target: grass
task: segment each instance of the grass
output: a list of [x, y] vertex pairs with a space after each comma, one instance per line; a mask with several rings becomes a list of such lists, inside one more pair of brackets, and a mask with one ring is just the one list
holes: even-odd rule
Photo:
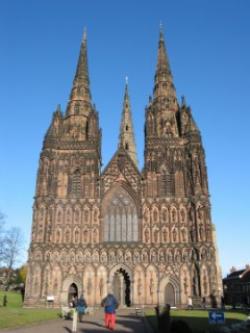
[[[204, 310], [171, 310], [171, 318], [175, 319], [179, 319], [185, 321], [189, 326], [192, 330], [193, 333], [203, 333], [210, 329], [209, 333], [216, 330], [216, 325], [209, 325], [208, 320], [208, 311]], [[247, 318], [247, 315], [239, 312], [227, 311], [229, 312], [225, 312], [225, 326], [232, 324], [237, 323]], [[157, 332], [157, 321], [153, 310], [149, 310], [146, 314], [149, 321], [155, 332]]]
[[[49, 320], [58, 318], [58, 309], [32, 309], [22, 308], [22, 302], [20, 293], [14, 292], [6, 292], [0, 291], [0, 329], [7, 328], [14, 328], [18, 327], [27, 326], [43, 322]], [[2, 306], [3, 297], [6, 293], [8, 301], [7, 307]]]

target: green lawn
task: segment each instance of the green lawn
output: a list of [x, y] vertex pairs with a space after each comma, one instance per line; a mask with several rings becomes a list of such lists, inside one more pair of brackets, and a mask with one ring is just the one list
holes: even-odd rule
[[[209, 332], [216, 332], [216, 326], [208, 324], [208, 311], [204, 310], [171, 310], [171, 318], [176, 319], [180, 319], [186, 322], [192, 330], [193, 333], [202, 333], [207, 332], [207, 329], [209, 329]], [[242, 313], [229, 311], [225, 312], [226, 326], [235, 323], [237, 323], [247, 318], [247, 315]], [[157, 323], [155, 315], [153, 310], [149, 310], [151, 311], [146, 312], [147, 317], [149, 321], [155, 332], [157, 332]], [[250, 333], [250, 329], [249, 332]]]
[[[58, 318], [58, 309], [32, 309], [22, 308], [22, 304], [21, 297], [20, 293], [14, 292], [6, 292], [0, 291], [0, 329], [7, 328], [11, 328], [31, 325], [45, 321]], [[4, 294], [7, 294], [8, 302], [7, 307], [3, 307], [2, 304]]]

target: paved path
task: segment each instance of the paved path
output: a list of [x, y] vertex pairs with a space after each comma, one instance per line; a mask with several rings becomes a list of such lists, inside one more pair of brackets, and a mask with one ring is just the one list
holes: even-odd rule
[[[116, 323], [115, 332], [120, 333], [147, 333], [147, 325], [145, 326], [144, 320], [142, 317], [136, 316], [134, 311], [128, 310], [119, 310], [117, 314], [117, 319]], [[8, 330], [4, 330], [3, 332], [14, 333], [71, 333], [72, 321], [68, 320], [61, 319], [42, 324], [37, 326], [15, 329]], [[111, 332], [104, 327], [104, 323], [103, 319], [104, 317], [103, 312], [97, 310], [94, 314], [90, 315], [84, 315], [84, 323], [78, 323], [78, 328], [77, 333], [100, 333]]]

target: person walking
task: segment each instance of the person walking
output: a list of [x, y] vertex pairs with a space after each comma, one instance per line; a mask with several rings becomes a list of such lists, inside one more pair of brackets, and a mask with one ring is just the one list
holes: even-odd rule
[[79, 299], [77, 301], [77, 310], [79, 318], [79, 321], [82, 322], [82, 318], [85, 313], [87, 306], [87, 304], [82, 294]]
[[101, 304], [104, 308], [105, 316], [105, 325], [107, 329], [114, 330], [115, 326], [116, 316], [116, 310], [118, 306], [118, 303], [114, 295], [110, 293], [103, 299], [103, 300]]
[[73, 297], [71, 302], [73, 322], [72, 320], [72, 333], [76, 333], [77, 331], [77, 323], [78, 315], [76, 306], [77, 302], [75, 298]]

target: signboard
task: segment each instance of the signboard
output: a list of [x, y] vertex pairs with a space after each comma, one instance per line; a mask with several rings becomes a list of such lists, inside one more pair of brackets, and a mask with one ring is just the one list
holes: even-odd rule
[[52, 295], [48, 295], [47, 298], [48, 303], [49, 302], [53, 302], [54, 300], [54, 296]]
[[224, 312], [222, 311], [218, 311], [212, 310], [214, 311], [209, 311], [209, 324], [224, 324], [225, 322]]

